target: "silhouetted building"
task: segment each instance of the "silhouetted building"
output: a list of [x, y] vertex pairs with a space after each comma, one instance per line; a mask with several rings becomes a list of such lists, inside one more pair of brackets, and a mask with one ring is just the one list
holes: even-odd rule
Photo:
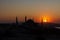
[[27, 20], [27, 16], [25, 16], [25, 23]]
[[43, 28], [43, 17], [41, 20], [41, 25]]
[[18, 18], [16, 16], [16, 25], [18, 25]]
[[32, 19], [34, 22], [34, 17]]
[[30, 19], [25, 22], [31, 24], [35, 22], [31, 19]]

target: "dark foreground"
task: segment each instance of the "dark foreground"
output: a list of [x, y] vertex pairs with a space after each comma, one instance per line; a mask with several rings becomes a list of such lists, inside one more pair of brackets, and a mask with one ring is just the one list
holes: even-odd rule
[[42, 26], [39, 24], [32, 22], [28, 22], [24, 23], [20, 25], [14, 24], [9, 24], [11, 25], [7, 24], [0, 24], [0, 40], [60, 40], [60, 29], [57, 29], [53, 27], [49, 28], [51, 27], [45, 28], [42, 24]]

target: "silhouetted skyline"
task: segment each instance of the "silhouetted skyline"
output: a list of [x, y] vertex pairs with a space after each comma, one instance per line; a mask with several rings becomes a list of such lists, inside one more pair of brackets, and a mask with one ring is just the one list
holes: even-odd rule
[[59, 19], [60, 21], [60, 0], [0, 0], [0, 21], [1, 23], [6, 22], [15, 22], [15, 18], [17, 15], [18, 19], [18, 20], [23, 21], [24, 21], [24, 16], [27, 16], [29, 18], [33, 18], [33, 16], [35, 21], [37, 21], [35, 20], [40, 21], [40, 17], [43, 16], [47, 16], [51, 18], [52, 21], [53, 19], [53, 22], [60, 23]]

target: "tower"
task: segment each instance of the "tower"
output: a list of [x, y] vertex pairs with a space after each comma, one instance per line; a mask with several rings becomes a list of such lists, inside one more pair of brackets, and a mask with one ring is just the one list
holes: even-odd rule
[[27, 16], [25, 16], [25, 23], [27, 20]]
[[18, 25], [18, 19], [16, 15], [16, 25]]
[[41, 20], [41, 27], [43, 27], [43, 17]]

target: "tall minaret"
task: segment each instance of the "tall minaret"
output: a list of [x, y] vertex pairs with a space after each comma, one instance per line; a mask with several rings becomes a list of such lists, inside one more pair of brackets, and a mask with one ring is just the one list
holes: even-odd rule
[[25, 16], [25, 23], [27, 20], [27, 16]]
[[42, 16], [41, 23], [41, 27], [43, 27], [43, 18]]
[[16, 26], [18, 23], [18, 19], [16, 15]]

